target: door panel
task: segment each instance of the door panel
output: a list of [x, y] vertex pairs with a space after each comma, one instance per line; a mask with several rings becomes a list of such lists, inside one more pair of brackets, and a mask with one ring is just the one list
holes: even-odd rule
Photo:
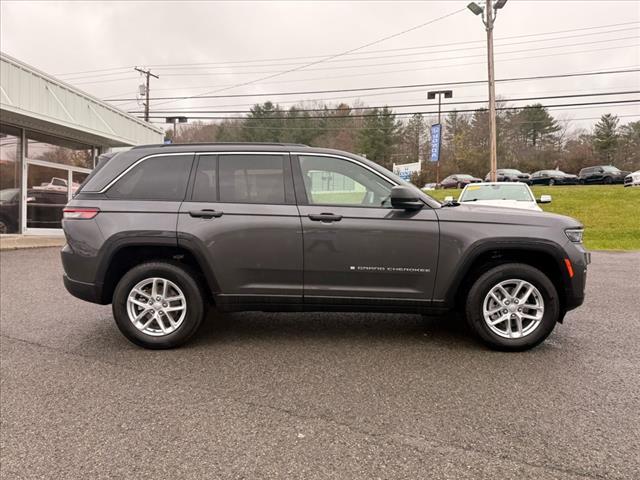
[[[302, 240], [300, 220], [297, 209], [294, 205], [266, 205], [193, 202], [184, 202], [181, 208], [178, 223], [179, 239], [182, 233], [196, 239], [216, 278], [221, 293], [227, 295], [285, 295], [302, 296]], [[222, 213], [221, 217], [192, 217], [189, 211], [199, 211], [209, 209]]]
[[349, 303], [366, 305], [386, 299], [424, 301], [431, 301], [438, 252], [439, 230], [436, 213], [426, 205], [420, 212], [391, 209], [388, 198], [394, 183], [368, 166], [353, 158], [311, 155], [298, 155], [292, 159], [295, 185], [298, 198], [304, 239], [304, 304], [316, 304], [324, 297], [335, 297], [327, 303], [344, 303], [348, 300], [336, 297], [349, 297]]
[[[188, 198], [181, 206], [178, 218], [178, 238], [190, 238], [214, 274], [218, 290], [216, 294], [238, 298], [235, 303], [260, 301], [260, 297], [287, 296], [283, 301], [301, 303], [303, 274], [302, 232], [298, 210], [294, 202], [290, 160], [288, 155], [269, 153], [234, 154], [219, 153], [199, 156]], [[279, 300], [265, 299], [273, 303]]]
[[[304, 236], [304, 286], [305, 298], [314, 296], [384, 298], [423, 300], [431, 300], [438, 252], [438, 222], [434, 211], [427, 207], [417, 212], [379, 208], [327, 206], [306, 206], [299, 206]], [[339, 220], [330, 223], [311, 220], [308, 215], [316, 215], [328, 212], [343, 217]]]

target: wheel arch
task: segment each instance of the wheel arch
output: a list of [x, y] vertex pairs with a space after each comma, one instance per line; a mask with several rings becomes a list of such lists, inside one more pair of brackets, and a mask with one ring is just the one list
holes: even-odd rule
[[568, 288], [570, 288], [570, 279], [564, 265], [565, 254], [562, 248], [552, 241], [541, 240], [503, 239], [493, 239], [481, 240], [469, 248], [464, 260], [459, 266], [447, 291], [445, 300], [447, 305], [456, 308], [464, 304], [470, 288], [480, 275], [489, 269], [507, 263], [523, 263], [538, 269], [548, 276], [556, 288], [560, 300], [562, 315], [564, 315]]
[[107, 248], [109, 253], [105, 255], [98, 268], [97, 277], [103, 280], [100, 295], [100, 303], [107, 304], [111, 302], [116, 285], [125, 273], [135, 266], [153, 260], [165, 260], [184, 265], [194, 271], [207, 286], [204, 290], [208, 296], [208, 300], [213, 300], [213, 293], [218, 291], [217, 283], [213, 273], [199, 251], [193, 249], [191, 244], [178, 244], [174, 233], [174, 237], [145, 237], [145, 236], [114, 239]]

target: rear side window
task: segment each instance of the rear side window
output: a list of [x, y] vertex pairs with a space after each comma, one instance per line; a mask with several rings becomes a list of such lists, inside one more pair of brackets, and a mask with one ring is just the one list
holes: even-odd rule
[[284, 162], [286, 158], [282, 155], [222, 155], [218, 156], [219, 166], [219, 192], [220, 202], [239, 203], [254, 203], [281, 204], [285, 203]]
[[200, 155], [195, 178], [192, 197], [192, 201], [197, 202], [217, 202], [217, 155]]
[[185, 195], [192, 163], [193, 155], [188, 154], [184, 155], [172, 155], [152, 157], [144, 160], [128, 172], [109, 189], [107, 193], [108, 198], [121, 199], [173, 201], [182, 201]]

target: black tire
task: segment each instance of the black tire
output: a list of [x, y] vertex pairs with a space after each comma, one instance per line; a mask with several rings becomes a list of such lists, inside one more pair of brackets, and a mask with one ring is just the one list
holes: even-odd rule
[[554, 186], [555, 184], [556, 183], [554, 179], [550, 179], [549, 182], [549, 186]]
[[[121, 278], [116, 287], [113, 295], [112, 310], [116, 324], [124, 336], [133, 343], [139, 346], [150, 349], [166, 349], [178, 347], [186, 342], [195, 334], [201, 323], [206, 312], [203, 292], [199, 286], [196, 274], [183, 265], [161, 261], [153, 261], [136, 266], [130, 270]], [[137, 329], [129, 318], [127, 311], [127, 300], [132, 288], [140, 282], [151, 277], [160, 277], [171, 281], [181, 289], [186, 300], [187, 309], [185, 318], [176, 330], [163, 336], [151, 336]]]
[[609, 185], [613, 183], [613, 179], [610, 177], [606, 177], [603, 179], [603, 183], [606, 185]]
[[[556, 288], [548, 277], [538, 269], [525, 264], [511, 263], [494, 267], [479, 277], [472, 286], [467, 297], [466, 310], [466, 318], [470, 327], [474, 332], [485, 344], [494, 349], [505, 351], [523, 351], [534, 347], [544, 341], [553, 330], [559, 318], [560, 312], [560, 304]], [[493, 332], [486, 323], [483, 317], [483, 303], [490, 290], [499, 283], [509, 279], [519, 279], [527, 281], [537, 288], [542, 296], [544, 303], [544, 314], [538, 327], [529, 334], [521, 338], [504, 338]]]
[[464, 186], [464, 184], [460, 182], [457, 183], [457, 188], [460, 189], [462, 189]]

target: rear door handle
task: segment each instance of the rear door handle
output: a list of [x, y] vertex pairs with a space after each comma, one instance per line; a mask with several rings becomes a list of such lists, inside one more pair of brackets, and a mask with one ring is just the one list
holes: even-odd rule
[[313, 221], [319, 221], [328, 223], [340, 221], [343, 217], [340, 215], [338, 215], [330, 213], [322, 213], [320, 214], [308, 214], [308, 217]]
[[189, 211], [189, 215], [192, 217], [196, 217], [208, 219], [221, 217], [224, 213], [221, 211], [217, 211], [210, 209], [204, 209], [200, 210], [193, 210]]

